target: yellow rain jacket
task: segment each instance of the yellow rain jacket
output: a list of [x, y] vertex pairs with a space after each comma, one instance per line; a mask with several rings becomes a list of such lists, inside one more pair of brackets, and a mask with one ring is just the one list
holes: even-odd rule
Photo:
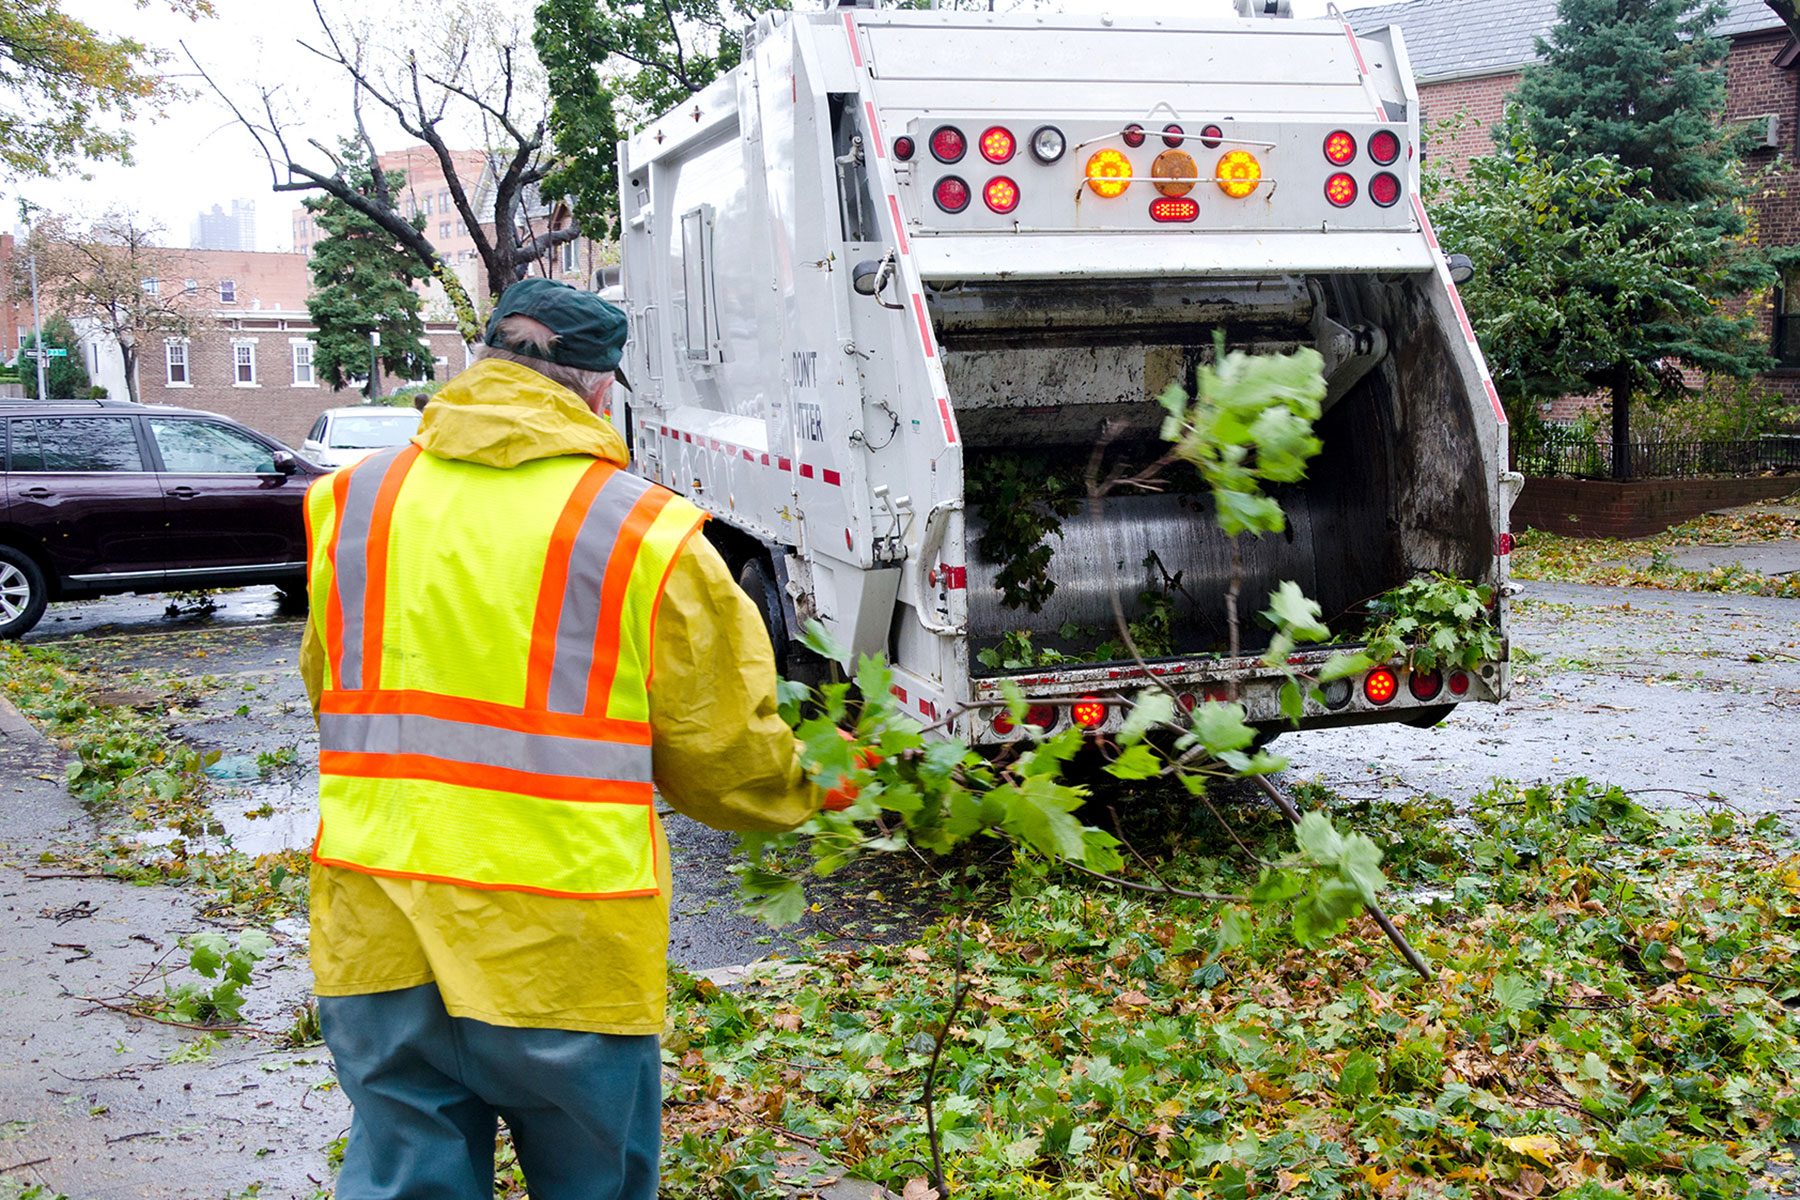
[[[367, 994], [436, 982], [450, 1014], [499, 1025], [627, 1034], [659, 1034], [664, 1021], [669, 895], [597, 900], [567, 899], [378, 876], [314, 863], [311, 872], [311, 956], [316, 992], [323, 996]], [[774, 664], [766, 631], [719, 556], [703, 537], [690, 538], [670, 572], [654, 627], [650, 711], [654, 779], [659, 793], [676, 811], [722, 830], [775, 830], [793, 828], [817, 811], [823, 795], [803, 777], [796, 740], [776, 711]], [[620, 434], [569, 391], [524, 366], [488, 359], [459, 374], [433, 398], [414, 440], [428, 454], [503, 468], [557, 455], [587, 455], [624, 465], [628, 456]], [[316, 716], [323, 687], [325, 656], [316, 618], [307, 624], [299, 664]], [[657, 822], [658, 879], [671, 879], [667, 844]]]

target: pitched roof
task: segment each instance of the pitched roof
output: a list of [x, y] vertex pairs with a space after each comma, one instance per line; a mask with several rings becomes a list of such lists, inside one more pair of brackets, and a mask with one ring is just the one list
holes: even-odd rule
[[[1346, 16], [1359, 33], [1395, 23], [1402, 28], [1414, 72], [1421, 83], [1510, 72], [1535, 59], [1535, 39], [1548, 33], [1557, 21], [1557, 0], [1408, 0], [1352, 9]], [[1783, 24], [1762, 0], [1727, 0], [1728, 13], [1713, 29], [1719, 37], [1783, 29]]]

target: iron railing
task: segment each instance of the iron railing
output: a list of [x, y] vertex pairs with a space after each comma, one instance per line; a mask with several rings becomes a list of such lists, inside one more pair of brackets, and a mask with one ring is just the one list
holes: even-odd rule
[[[1645, 441], [1631, 443], [1631, 476], [1635, 478], [1688, 478], [1708, 476], [1751, 476], [1772, 473], [1800, 472], [1800, 433], [1767, 435], [1743, 440]], [[1550, 428], [1543, 435], [1516, 445], [1516, 468], [1528, 476], [1562, 476], [1603, 480], [1612, 476], [1612, 447], [1610, 442]]]

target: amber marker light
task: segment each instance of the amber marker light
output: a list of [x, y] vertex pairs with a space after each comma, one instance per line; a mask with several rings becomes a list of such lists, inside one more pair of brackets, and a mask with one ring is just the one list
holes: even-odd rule
[[1232, 150], [1220, 158], [1215, 173], [1219, 188], [1228, 196], [1235, 199], [1247, 198], [1256, 190], [1262, 180], [1262, 170], [1259, 160], [1250, 152], [1243, 150]]
[[1098, 197], [1111, 199], [1119, 197], [1128, 189], [1133, 165], [1124, 153], [1116, 149], [1104, 148], [1092, 155], [1086, 164], [1085, 173], [1087, 185]]
[[1156, 190], [1164, 196], [1173, 197], [1185, 196], [1193, 189], [1198, 170], [1196, 162], [1190, 154], [1180, 150], [1165, 150], [1155, 158], [1151, 172]]

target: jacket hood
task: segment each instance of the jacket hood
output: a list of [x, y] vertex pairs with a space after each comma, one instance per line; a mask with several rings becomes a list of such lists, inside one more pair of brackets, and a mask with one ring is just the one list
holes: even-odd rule
[[526, 366], [500, 360], [482, 359], [449, 381], [430, 399], [413, 442], [434, 456], [506, 469], [537, 459], [584, 454], [626, 467], [629, 457], [622, 437], [610, 422], [594, 414], [576, 394]]

